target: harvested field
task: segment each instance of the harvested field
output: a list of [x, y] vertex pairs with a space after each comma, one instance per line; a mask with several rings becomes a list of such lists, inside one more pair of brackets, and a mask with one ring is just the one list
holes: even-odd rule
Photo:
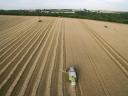
[[[87, 20], [56, 17], [41, 17], [42, 22], [38, 22], [38, 17], [30, 16], [0, 16], [0, 96], [128, 96], [128, 25], [115, 23], [104, 22], [91, 20]], [[75, 66], [78, 71], [78, 82], [75, 88], [69, 84], [67, 75], [65, 72], [69, 66]]]

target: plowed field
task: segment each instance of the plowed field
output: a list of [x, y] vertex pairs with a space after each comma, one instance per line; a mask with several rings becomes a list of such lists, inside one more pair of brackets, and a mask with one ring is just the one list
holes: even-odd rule
[[[2, 16], [1, 14], [0, 19], [0, 96], [128, 96], [128, 25], [124, 24], [113, 23], [105, 22], [90, 20], [76, 19], [56, 17], [41, 17], [42, 22], [38, 22], [38, 17], [30, 16]], [[71, 66], [76, 66], [78, 73], [78, 81], [76, 86], [71, 86], [68, 80], [68, 76], [65, 70]]]

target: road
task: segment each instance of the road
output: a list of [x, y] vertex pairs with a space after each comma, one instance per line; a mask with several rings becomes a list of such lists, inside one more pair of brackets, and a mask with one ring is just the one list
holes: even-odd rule
[[[38, 22], [38, 17], [34, 16], [2, 16], [1, 14], [0, 19], [0, 96], [128, 96], [128, 43], [128, 24], [123, 24], [113, 23], [100, 21], [81, 19], [76, 19], [57, 17], [41, 17], [42, 22]], [[71, 86], [68, 80], [68, 74], [64, 71], [71, 66], [76, 66], [78, 73], [78, 81], [76, 86]]]

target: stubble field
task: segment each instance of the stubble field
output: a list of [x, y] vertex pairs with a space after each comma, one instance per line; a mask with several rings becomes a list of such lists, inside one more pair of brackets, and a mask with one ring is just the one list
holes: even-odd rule
[[[38, 17], [30, 16], [2, 16], [1, 14], [0, 19], [0, 96], [128, 96], [128, 25], [124, 24], [113, 23], [105, 22], [90, 20], [76, 19], [56, 17], [41, 17], [42, 22], [38, 22]], [[71, 66], [76, 66], [78, 73], [78, 82], [76, 86], [71, 86], [68, 80], [68, 74], [64, 71]]]

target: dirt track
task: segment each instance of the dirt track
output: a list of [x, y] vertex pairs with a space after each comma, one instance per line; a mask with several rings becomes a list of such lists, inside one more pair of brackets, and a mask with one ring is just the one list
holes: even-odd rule
[[[128, 96], [128, 37], [128, 25], [114, 23], [104, 22], [89, 20], [75, 19], [65, 18], [45, 17], [41, 17], [42, 22], [38, 23], [38, 17], [8, 16], [0, 16], [0, 96]], [[79, 81], [76, 87], [72, 87], [69, 83], [65, 71], [69, 66], [75, 66], [78, 71]], [[105, 28], [106, 25], [109, 28]]]

